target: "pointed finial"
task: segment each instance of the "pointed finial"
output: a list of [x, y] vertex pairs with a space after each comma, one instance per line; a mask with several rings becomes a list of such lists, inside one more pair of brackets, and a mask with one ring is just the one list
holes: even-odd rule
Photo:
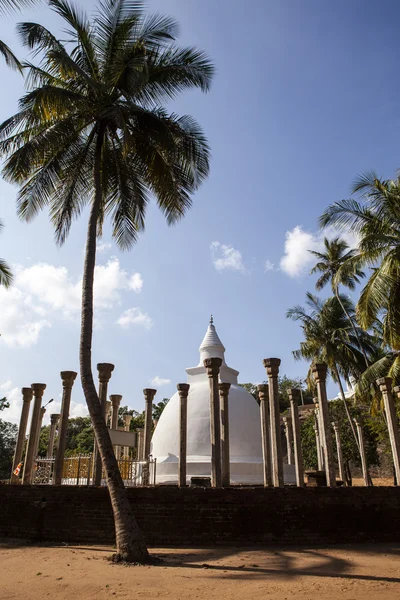
[[213, 316], [211, 313], [210, 319], [210, 323], [212, 326], [213, 322]]

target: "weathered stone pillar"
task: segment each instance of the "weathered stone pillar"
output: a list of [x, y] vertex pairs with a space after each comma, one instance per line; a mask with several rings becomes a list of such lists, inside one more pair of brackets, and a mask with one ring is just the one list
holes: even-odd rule
[[30, 404], [33, 395], [33, 391], [31, 387], [27, 388], [22, 388], [22, 392], [23, 402], [19, 426], [18, 433], [13, 462], [12, 466], [11, 479], [11, 483], [18, 483], [20, 480], [19, 476], [14, 475], [14, 471], [17, 467], [21, 461], [23, 452], [26, 434], [27, 424], [29, 414]]
[[278, 358], [268, 358], [263, 361], [269, 380], [269, 406], [271, 434], [271, 453], [272, 475], [273, 483], [275, 487], [283, 487], [284, 483], [283, 476], [283, 462], [281, 444], [280, 413], [279, 401], [278, 380], [279, 366], [282, 361]]
[[144, 460], [148, 460], [150, 454], [151, 448], [152, 426], [153, 420], [152, 422], [153, 400], [157, 390], [149, 388], [145, 388], [143, 391], [145, 399], [145, 416], [144, 439]]
[[321, 440], [324, 454], [324, 463], [327, 485], [329, 487], [336, 487], [336, 477], [331, 437], [329, 413], [328, 408], [328, 401], [326, 391], [326, 382], [327, 366], [323, 363], [317, 363], [312, 367], [312, 372], [317, 385], [319, 404], [320, 417], [319, 419]]
[[111, 429], [118, 429], [118, 413], [120, 405], [122, 399], [122, 395], [116, 394], [114, 394], [109, 396], [111, 403], [112, 408], [111, 417]]
[[393, 393], [397, 396], [397, 399], [400, 399], [400, 386], [396, 386], [392, 388]]
[[382, 393], [383, 397], [389, 435], [395, 471], [396, 475], [396, 479], [399, 485], [400, 479], [400, 442], [398, 425], [395, 404], [392, 393], [392, 379], [388, 377], [378, 379], [377, 383]]
[[38, 457], [40, 437], [43, 419], [46, 409], [43, 407], [41, 407], [39, 415], [39, 419], [37, 429], [36, 436], [35, 451], [34, 456], [35, 460]]
[[314, 402], [316, 407], [314, 413], [314, 429], [316, 441], [317, 460], [318, 466], [318, 471], [324, 471], [324, 465], [323, 450], [321, 442], [320, 433], [320, 423], [319, 416], [318, 403]]
[[260, 411], [261, 427], [262, 441], [263, 461], [263, 465], [264, 487], [268, 487], [273, 485], [272, 477], [271, 456], [271, 441], [270, 436], [271, 434], [269, 416], [269, 389], [267, 384], [261, 384], [257, 386], [258, 395], [260, 402]]
[[139, 461], [143, 461], [144, 459], [144, 443], [143, 445], [144, 439], [144, 428], [138, 428], [137, 431], [137, 460]]
[[[99, 388], [98, 395], [102, 414], [105, 420], [106, 404], [107, 400], [108, 384], [115, 366], [110, 363], [98, 363], [97, 365], [99, 382]], [[93, 481], [93, 485], [100, 486], [102, 477], [102, 465], [100, 453], [98, 447], [97, 442], [95, 439], [94, 450], [94, 462]]]
[[49, 440], [47, 450], [47, 458], [52, 458], [54, 449], [56, 430], [59, 418], [60, 418], [60, 414], [51, 414], [50, 417], [50, 425]]
[[218, 379], [220, 368], [222, 364], [222, 359], [217, 357], [205, 359], [203, 364], [206, 369], [209, 380], [210, 406], [210, 429], [211, 451], [211, 479], [212, 487], [221, 487], [222, 483], [221, 447], [220, 420], [220, 409], [218, 383]]
[[73, 371], [64, 371], [60, 373], [63, 388], [62, 401], [58, 433], [58, 441], [54, 467], [53, 480], [53, 485], [61, 485], [62, 481], [63, 468], [68, 424], [72, 388], [77, 375], [77, 373]]
[[293, 462], [293, 447], [292, 449], [293, 437], [292, 428], [291, 417], [283, 417], [283, 421], [284, 425], [285, 433], [287, 448], [287, 455], [288, 463], [290, 466]]
[[364, 440], [363, 429], [363, 425], [362, 418], [360, 417], [354, 419], [355, 424], [357, 429], [357, 433], [360, 451], [362, 470], [365, 486], [370, 486], [370, 480], [369, 476], [366, 456]]
[[44, 391], [46, 388], [46, 384], [40, 383], [35, 383], [31, 385], [34, 397], [34, 402], [31, 420], [30, 430], [26, 453], [23, 475], [22, 481], [24, 485], [32, 483], [33, 473], [33, 466], [36, 450], [36, 445], [37, 431], [39, 423], [41, 404]]
[[106, 405], [105, 416], [106, 423], [109, 428], [111, 428], [111, 414], [112, 412], [111, 401], [106, 401]]
[[177, 384], [177, 388], [180, 400], [179, 425], [179, 453], [178, 476], [178, 483], [179, 487], [186, 487], [187, 473], [187, 402], [190, 385], [186, 383]]
[[298, 487], [304, 487], [304, 473], [301, 443], [300, 428], [300, 424], [298, 408], [299, 399], [301, 398], [301, 393], [299, 389], [293, 389], [288, 390], [290, 405], [294, 452], [296, 479], [296, 483]]
[[343, 456], [340, 436], [339, 423], [336, 421], [331, 423], [334, 429], [335, 435], [338, 463], [339, 473], [339, 477], [341, 481], [345, 482], [345, 478], [344, 465]]
[[227, 382], [219, 383], [220, 410], [221, 418], [221, 459], [222, 473], [221, 478], [223, 487], [230, 487], [230, 454], [229, 421], [229, 392], [231, 384]]
[[[133, 416], [128, 414], [124, 414], [123, 416], [124, 426], [125, 431], [129, 432], [130, 430], [130, 426]], [[129, 447], [125, 446], [123, 449], [123, 458], [125, 459], [129, 459]]]

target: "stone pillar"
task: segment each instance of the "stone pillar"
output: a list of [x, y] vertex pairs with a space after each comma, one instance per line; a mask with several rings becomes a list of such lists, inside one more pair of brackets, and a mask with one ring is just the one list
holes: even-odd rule
[[292, 428], [291, 417], [283, 417], [283, 420], [285, 432], [287, 447], [287, 453], [288, 463], [290, 466], [293, 462], [293, 450], [292, 446], [293, 438]]
[[318, 403], [314, 402], [316, 406], [314, 413], [314, 418], [315, 422], [314, 425], [314, 429], [316, 441], [317, 460], [318, 466], [318, 471], [324, 471], [324, 465], [323, 452], [320, 435], [320, 425], [319, 416]]
[[300, 428], [300, 424], [298, 408], [299, 399], [301, 398], [301, 390], [292, 388], [288, 392], [290, 404], [292, 430], [294, 450], [294, 456], [296, 476], [296, 483], [298, 487], [304, 487], [304, 473], [301, 443]]
[[[99, 382], [99, 388], [98, 395], [102, 414], [105, 419], [106, 406], [108, 388], [108, 384], [115, 366], [110, 363], [98, 363], [97, 365]], [[102, 477], [102, 465], [100, 453], [98, 447], [97, 442], [95, 439], [94, 453], [93, 485], [100, 486]]]
[[260, 402], [260, 411], [261, 427], [262, 441], [263, 461], [263, 465], [264, 487], [269, 487], [273, 485], [272, 477], [271, 458], [271, 446], [269, 412], [269, 389], [267, 384], [261, 384], [257, 386], [258, 395]]
[[400, 483], [400, 442], [398, 425], [395, 404], [392, 393], [392, 379], [388, 377], [378, 379], [377, 383], [382, 393], [383, 397], [388, 429], [396, 477], [397, 482]]
[[38, 456], [39, 448], [40, 437], [43, 419], [46, 409], [42, 406], [40, 410], [39, 418], [36, 435], [35, 450], [34, 456], [35, 460]]
[[400, 386], [396, 386], [392, 388], [393, 393], [397, 396], [397, 399], [400, 399]]
[[109, 396], [111, 403], [112, 408], [111, 417], [111, 429], [118, 429], [118, 412], [122, 398], [122, 395], [116, 394], [114, 394]]
[[339, 473], [339, 477], [341, 481], [345, 482], [344, 464], [341, 443], [339, 425], [340, 424], [336, 421], [331, 423], [334, 429], [335, 435], [338, 463]]
[[61, 485], [62, 481], [63, 468], [68, 424], [72, 388], [77, 375], [77, 373], [73, 371], [64, 371], [60, 373], [63, 388], [62, 401], [58, 433], [58, 441], [54, 467], [53, 480], [53, 485]]
[[32, 483], [33, 473], [33, 465], [35, 457], [37, 432], [40, 416], [41, 403], [44, 391], [46, 388], [46, 384], [40, 383], [35, 383], [31, 385], [34, 397], [34, 402], [31, 420], [30, 431], [27, 447], [22, 481], [24, 485]]
[[49, 440], [47, 450], [47, 458], [52, 458], [54, 449], [56, 430], [59, 418], [60, 418], [60, 414], [51, 414], [50, 417], [50, 427]]
[[[130, 430], [130, 426], [133, 416], [131, 415], [125, 414], [124, 416], [123, 414], [124, 427], [125, 431], [129, 432]], [[123, 457], [125, 460], [129, 459], [129, 447], [125, 446], [123, 450]]]
[[357, 429], [357, 433], [360, 451], [362, 470], [365, 486], [369, 486], [370, 482], [367, 463], [365, 448], [363, 430], [363, 425], [362, 418], [360, 417], [354, 419], [355, 424]]
[[137, 459], [138, 461], [142, 461], [144, 460], [143, 455], [144, 457], [144, 443], [143, 445], [144, 437], [144, 428], [138, 428], [137, 431]]
[[19, 476], [14, 475], [14, 471], [17, 467], [21, 461], [23, 452], [26, 434], [27, 424], [29, 414], [30, 404], [33, 395], [33, 391], [31, 387], [27, 388], [22, 388], [22, 392], [23, 402], [19, 426], [18, 433], [13, 462], [12, 466], [11, 479], [11, 483], [18, 483], [20, 480]]
[[210, 408], [210, 429], [211, 451], [211, 479], [212, 487], [221, 487], [222, 483], [221, 447], [220, 420], [220, 407], [219, 398], [218, 379], [220, 368], [222, 364], [222, 359], [217, 357], [205, 359], [203, 364], [206, 369], [209, 380]]
[[179, 487], [186, 487], [187, 483], [187, 401], [190, 385], [186, 383], [177, 384], [177, 388], [180, 400], [179, 425], [179, 453], [178, 476], [178, 483]]
[[317, 385], [319, 404], [320, 417], [319, 419], [321, 440], [324, 454], [324, 462], [327, 485], [329, 487], [336, 487], [336, 475], [333, 454], [331, 437], [329, 413], [328, 408], [328, 401], [326, 391], [326, 382], [327, 366], [323, 363], [317, 363], [312, 368], [313, 377]]
[[105, 415], [106, 423], [109, 428], [111, 428], [111, 411], [112, 413], [111, 406], [111, 401], [106, 401], [106, 406]]
[[267, 373], [269, 381], [269, 404], [271, 435], [271, 453], [272, 475], [273, 485], [276, 487], [283, 487], [284, 483], [283, 474], [283, 464], [281, 444], [280, 413], [279, 403], [278, 380], [279, 366], [282, 361], [278, 358], [264, 359], [263, 363]]
[[144, 451], [144, 460], [148, 460], [150, 454], [151, 448], [152, 426], [152, 418], [153, 400], [157, 390], [149, 388], [145, 388], [143, 391], [145, 399], [145, 416], [144, 439], [143, 445]]
[[230, 487], [230, 454], [229, 421], [229, 391], [232, 384], [225, 382], [219, 384], [220, 411], [221, 417], [221, 461], [222, 473], [221, 478], [223, 487]]

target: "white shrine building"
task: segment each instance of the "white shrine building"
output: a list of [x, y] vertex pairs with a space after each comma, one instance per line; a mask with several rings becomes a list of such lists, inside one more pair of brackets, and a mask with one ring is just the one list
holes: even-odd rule
[[[200, 360], [198, 366], [186, 369], [187, 381], [190, 385], [188, 398], [187, 459], [187, 484], [193, 476], [211, 477], [210, 407], [209, 382], [203, 361], [208, 358], [221, 357], [220, 381], [231, 383], [229, 394], [230, 458], [231, 484], [263, 484], [261, 427], [260, 420], [260, 409], [254, 397], [238, 384], [238, 371], [226, 365], [224, 354], [226, 350], [218, 336], [212, 318], [200, 347]], [[179, 432], [179, 395], [175, 392], [162, 413], [152, 438], [151, 455], [157, 459], [156, 478], [158, 484], [172, 484], [178, 482]], [[294, 483], [294, 465], [284, 465], [285, 482]]]

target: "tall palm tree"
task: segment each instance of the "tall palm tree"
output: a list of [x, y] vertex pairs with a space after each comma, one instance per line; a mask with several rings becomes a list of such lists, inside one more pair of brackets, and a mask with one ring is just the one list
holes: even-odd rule
[[93, 285], [96, 256], [96, 240], [101, 234], [105, 217], [111, 220], [114, 241], [122, 249], [128, 249], [136, 242], [138, 233], [144, 229], [146, 209], [151, 197], [155, 198], [169, 224], [177, 222], [191, 206], [191, 196], [209, 173], [209, 148], [200, 127], [191, 117], [169, 114], [161, 105], [186, 89], [195, 88], [208, 91], [214, 70], [205, 54], [192, 48], [181, 48], [176, 45], [177, 25], [171, 18], [159, 16], [144, 17], [141, 2], [133, 0], [102, 0], [92, 21], [64, 0], [50, 0], [50, 6], [67, 22], [71, 45], [65, 46], [44, 27], [35, 23], [21, 23], [18, 28], [23, 43], [43, 57], [39, 65], [25, 64], [30, 91], [20, 100], [19, 112], [0, 125], [0, 152], [7, 155], [3, 172], [5, 179], [21, 186], [17, 201], [17, 212], [24, 221], [31, 221], [42, 208], [49, 207], [57, 244], [64, 244], [73, 221], [88, 207], [89, 216], [83, 276], [80, 351], [80, 371], [81, 381], [106, 475], [115, 519], [118, 556], [129, 561], [146, 561], [148, 553], [130, 507], [101, 410], [92, 372]]
[[35, 5], [35, 4], [39, 4], [41, 0], [0, 0], [0, 14], [3, 13], [10, 12], [23, 9], [23, 8]]
[[[339, 285], [343, 285], [353, 291], [365, 274], [358, 266], [350, 261], [356, 256], [357, 252], [349, 247], [349, 245], [342, 239], [337, 237], [332, 240], [324, 239], [325, 252], [310, 251], [310, 253], [319, 260], [312, 269], [310, 274], [321, 273], [316, 283], [316, 289], [319, 291], [323, 289], [327, 283], [331, 283], [332, 290], [346, 315], [351, 325], [358, 342], [359, 348], [364, 357], [366, 367], [368, 368], [369, 362], [358, 335], [358, 332], [353, 320], [347, 312], [345, 306], [341, 301], [339, 291]], [[349, 269], [347, 265], [352, 265], [353, 268]]]
[[393, 181], [380, 179], [373, 173], [362, 175], [353, 186], [353, 193], [361, 195], [359, 200], [352, 198], [337, 202], [330, 206], [320, 218], [321, 226], [333, 225], [356, 232], [360, 236], [359, 251], [349, 262], [360, 267], [367, 266], [372, 269], [372, 274], [361, 293], [357, 308], [357, 320], [363, 328], [370, 328], [382, 315], [384, 343], [396, 351], [400, 351], [400, 177]]
[[[322, 300], [309, 292], [306, 294], [308, 310], [299, 305], [287, 310], [287, 318], [300, 322], [304, 335], [304, 341], [302, 341], [298, 350], [292, 351], [296, 360], [306, 359], [315, 362], [325, 362], [329, 373], [334, 381], [339, 385], [340, 393], [355, 440], [358, 447], [358, 439], [354, 424], [351, 418], [342, 382], [342, 377], [348, 381], [353, 377], [357, 378], [364, 369], [364, 358], [358, 346], [358, 338], [367, 352], [374, 352], [374, 344], [369, 334], [357, 327], [358, 336], [355, 336], [353, 329], [346, 315], [354, 316], [354, 307], [348, 297], [341, 295], [340, 300], [335, 296]], [[346, 309], [345, 313], [342, 306]]]
[[[11, 270], [7, 264], [3, 259], [0, 259], [0, 286], [8, 287], [12, 284], [13, 276]], [[3, 224], [0, 219], [0, 233], [3, 228]]]

